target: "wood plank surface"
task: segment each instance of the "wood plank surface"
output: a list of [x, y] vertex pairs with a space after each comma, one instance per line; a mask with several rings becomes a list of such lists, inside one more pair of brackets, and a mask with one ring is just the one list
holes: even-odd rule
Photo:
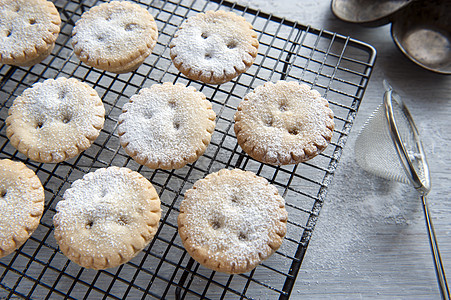
[[451, 75], [440, 75], [421, 68], [406, 58], [393, 42], [390, 32], [391, 24], [373, 28], [343, 22], [332, 14], [329, 0], [308, 1], [278, 0], [248, 0], [239, 2], [275, 15], [335, 32], [361, 40], [374, 46], [377, 50], [376, 64], [372, 76], [328, 194], [292, 294], [292, 299], [318, 299], [329, 298], [354, 299], [359, 298], [440, 299], [420, 201], [417, 192], [410, 186], [378, 178], [362, 170], [356, 163], [354, 156], [354, 147], [356, 136], [366, 120], [382, 101], [383, 91], [382, 80], [386, 79], [398, 90], [413, 116], [422, 137], [431, 173], [432, 189], [428, 197], [429, 205], [446, 271], [451, 275], [451, 157], [449, 150], [451, 143]]

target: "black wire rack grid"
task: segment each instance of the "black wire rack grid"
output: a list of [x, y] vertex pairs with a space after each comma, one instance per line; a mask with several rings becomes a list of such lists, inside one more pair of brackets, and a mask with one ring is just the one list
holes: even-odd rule
[[[285, 299], [289, 298], [326, 194], [371, 74], [376, 55], [373, 47], [348, 37], [303, 25], [234, 3], [217, 0], [146, 0], [138, 1], [155, 17], [159, 30], [158, 42], [152, 54], [139, 69], [130, 73], [118, 75], [88, 67], [74, 56], [70, 42], [72, 28], [83, 12], [102, 1], [95, 0], [79, 1], [54, 0], [62, 19], [61, 31], [52, 54], [41, 63], [29, 68], [0, 65], [0, 157], [22, 161], [36, 172], [44, 186], [46, 202], [44, 214], [39, 227], [25, 244], [12, 254], [0, 260], [0, 298], [18, 297], [44, 299], [71, 299], [90, 298], [94, 299], [195, 298], [276, 298]], [[269, 180], [285, 199], [289, 216], [286, 236], [280, 250], [251, 272], [238, 275], [228, 275], [206, 269], [190, 258], [184, 249], [177, 232], [178, 208], [185, 192], [197, 180], [223, 168], [239, 168], [252, 171]], [[141, 173], [153, 183], [160, 195], [163, 213], [157, 234], [148, 247], [128, 263], [116, 268], [99, 271], [85, 269], [68, 260], [59, 250], [53, 235], [52, 217], [55, 213], [55, 205], [72, 182], [95, 169], [113, 166], [124, 166]], [[243, 96], [266, 81], [282, 80], [299, 80], [310, 85], [328, 99], [335, 114], [336, 127], [331, 143], [323, 153], [306, 163], [279, 167], [259, 163], [245, 154], [237, 144], [233, 128], [233, 116]], [[202, 91], [212, 103], [217, 116], [215, 132], [205, 154], [194, 163], [177, 170], [152, 170], [137, 164], [121, 148], [116, 130], [118, 116], [124, 103], [141, 88], [163, 82], [180, 82]], [[99, 137], [90, 148], [77, 157], [58, 164], [43, 164], [30, 161], [11, 146], [6, 136], [5, 119], [14, 99], [35, 82], [62, 76], [76, 78], [94, 87], [103, 100], [106, 110], [105, 126]], [[220, 85], [209, 85], [189, 80], [179, 73], [171, 63], [168, 46], [176, 30], [186, 18], [203, 11], [219, 9], [230, 10], [245, 17], [254, 26], [260, 42], [259, 53], [253, 66], [245, 73], [230, 82]]]

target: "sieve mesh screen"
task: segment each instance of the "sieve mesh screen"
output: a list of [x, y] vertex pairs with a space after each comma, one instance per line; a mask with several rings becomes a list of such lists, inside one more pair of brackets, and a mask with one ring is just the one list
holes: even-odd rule
[[380, 177], [390, 180], [394, 180], [408, 184], [409, 180], [400, 162], [399, 157], [392, 139], [390, 133], [384, 105], [380, 105], [373, 114], [367, 121], [357, 137], [355, 145], [355, 155], [357, 162], [363, 169]]

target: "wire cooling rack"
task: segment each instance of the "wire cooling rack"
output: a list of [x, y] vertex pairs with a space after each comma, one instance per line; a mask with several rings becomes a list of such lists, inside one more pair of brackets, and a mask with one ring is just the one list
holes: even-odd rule
[[[55, 0], [62, 19], [61, 32], [51, 56], [39, 64], [29, 68], [0, 66], [0, 157], [23, 161], [36, 172], [44, 186], [46, 199], [45, 211], [38, 228], [26, 243], [15, 252], [0, 260], [0, 298], [18, 297], [43, 299], [80, 298], [104, 299], [185, 298], [289, 298], [328, 188], [367, 85], [375, 60], [375, 50], [371, 46], [347, 37], [323, 30], [318, 30], [240, 5], [223, 1], [189, 0], [150, 0], [138, 1], [155, 16], [159, 31], [158, 43], [152, 54], [137, 71], [119, 75], [94, 69], [83, 64], [73, 55], [70, 43], [71, 30], [81, 14], [101, 1], [69, 1]], [[251, 272], [239, 275], [228, 275], [208, 270], [190, 258], [184, 249], [177, 232], [177, 218], [184, 193], [197, 180], [223, 168], [239, 168], [253, 171], [269, 180], [285, 199], [289, 216], [286, 237], [280, 249], [272, 256]], [[153, 183], [160, 195], [163, 213], [157, 234], [149, 246], [128, 263], [116, 268], [99, 271], [84, 269], [69, 261], [59, 250], [53, 235], [52, 219], [56, 204], [70, 184], [95, 169], [112, 165], [128, 167], [141, 173]], [[302, 81], [316, 89], [329, 100], [335, 115], [336, 128], [331, 143], [323, 153], [308, 162], [297, 165], [278, 167], [262, 164], [250, 158], [237, 145], [233, 127], [233, 115], [243, 96], [266, 81], [276, 81], [281, 79]], [[203, 92], [212, 103], [217, 116], [217, 125], [206, 153], [197, 161], [179, 170], [153, 170], [140, 166], [127, 156], [120, 146], [116, 129], [118, 116], [124, 103], [141, 88], [168, 81], [179, 82], [192, 86]], [[6, 136], [5, 119], [14, 99], [35, 82], [62, 76], [77, 78], [94, 87], [103, 100], [107, 114], [104, 127], [99, 137], [90, 148], [77, 157], [59, 164], [41, 164], [29, 160], [10, 145]], [[186, 18], [203, 11], [219, 9], [231, 10], [247, 19], [255, 28], [260, 42], [259, 53], [254, 65], [245, 73], [230, 82], [220, 85], [208, 85], [186, 79], [171, 63], [168, 46], [176, 30]]]

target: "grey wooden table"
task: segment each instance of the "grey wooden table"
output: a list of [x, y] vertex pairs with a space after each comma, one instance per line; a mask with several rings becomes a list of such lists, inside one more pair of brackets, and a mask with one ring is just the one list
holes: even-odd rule
[[[362, 298], [438, 299], [439, 295], [420, 202], [416, 191], [410, 186], [384, 180], [367, 173], [356, 164], [353, 152], [356, 136], [366, 120], [382, 101], [383, 91], [382, 82], [385, 78], [397, 89], [410, 109], [422, 136], [432, 175], [432, 190], [429, 197], [430, 207], [445, 268], [451, 275], [451, 206], [450, 193], [451, 159], [447, 152], [451, 139], [448, 122], [451, 111], [451, 76], [438, 75], [422, 69], [403, 56], [391, 39], [389, 25], [376, 28], [368, 28], [343, 22], [335, 18], [330, 10], [330, 0], [239, 0], [239, 3], [291, 20], [317, 28], [339, 33], [371, 44], [377, 49], [378, 57], [367, 89], [324, 204], [305, 257], [291, 299]], [[29, 271], [36, 277], [39, 273], [39, 269], [32, 266]], [[83, 272], [89, 282], [96, 272]], [[85, 289], [73, 293], [74, 297], [85, 294]], [[60, 289], [68, 289], [72, 281], [67, 286], [61, 285]], [[48, 280], [52, 282], [54, 273], [50, 273]], [[98, 284], [102, 285], [103, 277], [99, 277]], [[1, 289], [0, 298], [7, 294]], [[34, 298], [40, 298], [42, 294], [36, 293]], [[55, 243], [50, 237], [47, 243]], [[116, 289], [122, 289], [119, 281]], [[43, 295], [47, 295], [47, 289], [43, 289]], [[96, 298], [94, 291], [90, 296]]]
[[451, 145], [450, 121], [451, 109], [451, 76], [441, 75], [422, 69], [406, 58], [397, 48], [390, 35], [390, 25], [374, 28], [365, 27], [340, 21], [331, 13], [329, 0], [308, 1], [278, 0], [249, 0], [240, 2], [287, 19], [329, 30], [367, 42], [377, 48], [377, 58], [374, 70], [344, 152], [312, 238], [291, 298], [370, 298], [439, 299], [439, 294], [420, 201], [416, 192], [412, 187], [378, 178], [360, 169], [354, 158], [354, 147], [356, 136], [366, 120], [382, 101], [383, 89], [382, 82], [385, 78], [397, 88], [411, 112], [422, 137], [431, 172], [432, 188], [429, 198], [429, 203], [445, 268], [451, 276], [451, 157], [448, 150]]

